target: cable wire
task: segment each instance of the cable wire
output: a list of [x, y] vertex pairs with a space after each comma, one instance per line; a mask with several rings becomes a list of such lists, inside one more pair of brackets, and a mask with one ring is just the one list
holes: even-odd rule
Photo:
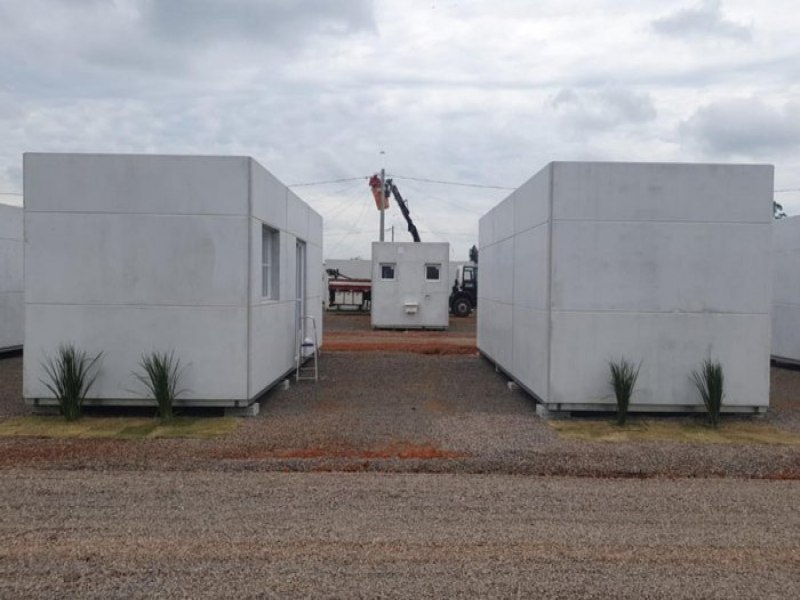
[[442, 180], [437, 180], [425, 178], [408, 177], [406, 176], [392, 174], [391, 177], [395, 179], [414, 181], [446, 185], [450, 185], [486, 189], [509, 190], [513, 191], [517, 188], [492, 185], [479, 184], [463, 182], [458, 182]]
[[301, 187], [310, 186], [325, 185], [329, 184], [338, 183], [348, 182], [360, 180], [368, 180], [368, 176], [363, 176], [359, 177], [343, 178], [337, 179], [311, 182], [297, 183], [288, 185], [287, 187]]

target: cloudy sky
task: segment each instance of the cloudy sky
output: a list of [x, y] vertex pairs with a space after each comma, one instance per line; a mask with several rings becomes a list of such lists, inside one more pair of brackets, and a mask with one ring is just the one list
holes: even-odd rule
[[[514, 189], [551, 160], [590, 160], [764, 162], [776, 165], [776, 190], [788, 213], [800, 213], [800, 13], [794, 0], [336, 0], [0, 0], [0, 202], [22, 203], [21, 154], [26, 151], [130, 152], [252, 155], [286, 184], [347, 180], [292, 188], [325, 217], [325, 255], [332, 258], [369, 257], [369, 242], [377, 237], [378, 217], [364, 178], [384, 166], [406, 196], [424, 241], [451, 241], [454, 259], [465, 259], [469, 245], [477, 242], [478, 217]], [[399, 240], [409, 239], [399, 212], [394, 206], [386, 218]], [[467, 187], [424, 180], [491, 186]]]

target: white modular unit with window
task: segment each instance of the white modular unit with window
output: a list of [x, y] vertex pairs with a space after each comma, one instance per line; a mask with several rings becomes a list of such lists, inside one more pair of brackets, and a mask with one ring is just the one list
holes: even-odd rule
[[770, 244], [772, 213], [773, 167], [761, 165], [654, 164], [619, 163], [558, 163], [550, 164], [480, 219], [480, 273], [478, 327], [478, 348], [553, 411], [614, 410], [615, 400], [609, 385], [609, 361], [624, 357], [642, 365], [630, 409], [636, 411], [703, 411], [702, 401], [689, 376], [707, 356], [722, 362], [725, 378], [725, 412], [764, 411], [768, 405], [770, 329]]
[[50, 404], [54, 399], [41, 380], [45, 378], [42, 361], [54, 355], [60, 343], [72, 343], [92, 356], [101, 352], [99, 377], [89, 395], [91, 403], [148, 404], [144, 388], [133, 376], [143, 352], [173, 351], [183, 367], [181, 405], [242, 407], [248, 405], [295, 367], [297, 337], [305, 336], [301, 316], [313, 316], [321, 338], [322, 266], [322, 218], [251, 158], [125, 155], [26, 154], [24, 158], [25, 216], [25, 320], [24, 395], [29, 404]]
[[23, 341], [24, 308], [23, 297], [23, 207], [0, 204], [0, 351], [18, 349], [22, 347]]
[[[354, 258], [356, 259], [326, 259], [324, 262], [324, 269], [338, 270], [341, 276], [352, 278], [361, 278], [371, 280], [372, 276], [372, 260]], [[446, 277], [451, 287], [458, 277], [459, 269], [466, 265], [472, 265], [476, 264], [469, 261], [449, 261], [449, 269]], [[327, 309], [329, 305], [329, 296], [325, 294], [324, 301], [324, 305]], [[330, 280], [329, 279], [326, 272], [326, 280]]]
[[372, 242], [372, 294], [371, 323], [374, 328], [420, 328], [443, 329], [449, 326], [449, 296], [452, 283], [449, 279], [449, 243]]
[[775, 221], [773, 227], [773, 293], [772, 316], [772, 356], [779, 362], [800, 364], [800, 215]]

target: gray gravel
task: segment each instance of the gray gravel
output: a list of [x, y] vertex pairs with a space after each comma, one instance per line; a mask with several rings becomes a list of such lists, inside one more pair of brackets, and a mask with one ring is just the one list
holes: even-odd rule
[[317, 597], [324, 598], [517, 598], [800, 598], [800, 513], [796, 505], [800, 483], [720, 480], [634, 481], [467, 475], [215, 473], [102, 473], [12, 470], [0, 473], [0, 597], [40, 597], [79, 598], [222, 597], [253, 598]]
[[[237, 433], [218, 440], [143, 440], [139, 441], [0, 439], [0, 467], [28, 466], [80, 469], [124, 469], [306, 471], [318, 470], [527, 474], [602, 477], [693, 477], [722, 476], [785, 479], [800, 479], [800, 446], [716, 445], [662, 443], [601, 444], [562, 441], [545, 422], [536, 417], [533, 401], [521, 391], [509, 392], [505, 379], [485, 360], [471, 356], [434, 356], [369, 352], [322, 354], [320, 382], [292, 385], [289, 390], [277, 389], [262, 400], [261, 416], [243, 421]], [[775, 409], [767, 421], [797, 433], [800, 402], [793, 391], [800, 388], [800, 372], [773, 369]], [[0, 380], [5, 366], [20, 362], [0, 361]], [[6, 415], [16, 410], [12, 402], [0, 403], [10, 409]]]

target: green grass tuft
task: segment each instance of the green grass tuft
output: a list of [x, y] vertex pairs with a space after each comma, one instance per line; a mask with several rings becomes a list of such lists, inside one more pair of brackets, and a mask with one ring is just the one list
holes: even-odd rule
[[721, 364], [709, 358], [703, 361], [700, 371], [692, 371], [691, 377], [702, 398], [708, 414], [711, 426], [715, 428], [719, 426], [721, 408], [724, 397], [724, 376]]
[[682, 420], [635, 420], [624, 427], [620, 427], [608, 422], [581, 418], [561, 421], [548, 421], [548, 425], [557, 432], [560, 438], [578, 441], [612, 443], [661, 442], [704, 444], [741, 444], [800, 445], [800, 436], [776, 428], [770, 424], [743, 419], [731, 421], [717, 428], [712, 428], [706, 423]]
[[615, 395], [617, 407], [617, 425], [624, 426], [627, 420], [628, 410], [641, 365], [641, 361], [634, 367], [633, 363], [621, 357], [618, 361], [609, 361], [610, 375], [610, 383]]
[[42, 365], [48, 378], [40, 380], [54, 395], [58, 402], [60, 412], [68, 422], [76, 420], [81, 416], [82, 405], [87, 393], [96, 380], [98, 373], [95, 366], [103, 352], [99, 353], [93, 358], [89, 358], [85, 351], [77, 350], [73, 344], [60, 344], [55, 358], [45, 357]]
[[175, 400], [182, 391], [178, 387], [181, 374], [180, 361], [174, 357], [174, 351], [167, 353], [152, 352], [148, 355], [142, 355], [140, 362], [141, 372], [133, 374], [146, 388], [155, 401], [158, 407], [158, 414], [163, 421], [171, 421], [174, 417], [173, 406]]
[[163, 438], [182, 438], [209, 439], [224, 436], [236, 430], [242, 420], [233, 417], [213, 418], [199, 418], [177, 417], [168, 423], [150, 418], [111, 417], [86, 417], [78, 421], [66, 422], [58, 418], [45, 416], [29, 416], [10, 419], [0, 422], [0, 437], [57, 438], [98, 438], [128, 440]]

